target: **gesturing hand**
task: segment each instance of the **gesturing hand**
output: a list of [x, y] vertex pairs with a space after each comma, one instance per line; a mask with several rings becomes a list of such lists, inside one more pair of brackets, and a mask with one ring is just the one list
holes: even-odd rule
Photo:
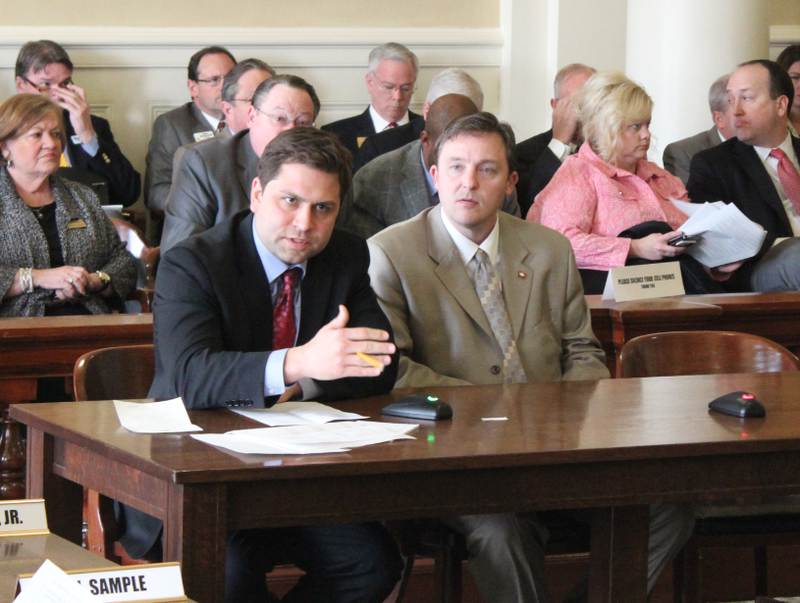
[[365, 327], [346, 328], [350, 315], [344, 306], [340, 304], [338, 316], [321, 328], [308, 343], [288, 350], [284, 364], [284, 375], [285, 383], [293, 383], [302, 378], [312, 378], [325, 381], [348, 377], [375, 377], [381, 375], [382, 369], [376, 369], [357, 356], [357, 352], [367, 354], [384, 366], [391, 363], [390, 355], [396, 350], [395, 345], [389, 342], [389, 335], [386, 331]]

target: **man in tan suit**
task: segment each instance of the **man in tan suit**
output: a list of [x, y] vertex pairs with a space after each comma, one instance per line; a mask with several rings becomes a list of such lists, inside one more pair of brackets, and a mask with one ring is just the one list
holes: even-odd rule
[[[477, 113], [454, 120], [438, 138], [431, 169], [439, 195], [440, 204], [369, 238], [371, 283], [391, 324], [400, 356], [396, 387], [448, 385], [495, 384], [528, 381], [589, 380], [609, 377], [600, 346], [592, 331], [590, 315], [569, 241], [557, 232], [528, 223], [498, 211], [505, 196], [512, 192], [516, 183], [513, 132], [489, 113]], [[442, 521], [466, 537], [471, 573], [484, 600], [496, 603], [551, 602], [543, 576], [544, 531], [533, 514], [505, 514], [448, 517]], [[656, 504], [651, 521], [650, 571], [652, 583], [693, 527], [693, 516], [682, 517], [679, 509]]]

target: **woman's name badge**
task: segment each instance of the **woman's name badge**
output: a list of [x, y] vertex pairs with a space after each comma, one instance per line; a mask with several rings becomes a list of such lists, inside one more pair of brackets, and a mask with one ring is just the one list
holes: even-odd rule
[[82, 219], [74, 219], [76, 220], [71, 220], [68, 225], [68, 229], [71, 229], [86, 228], [87, 226], [86, 222]]

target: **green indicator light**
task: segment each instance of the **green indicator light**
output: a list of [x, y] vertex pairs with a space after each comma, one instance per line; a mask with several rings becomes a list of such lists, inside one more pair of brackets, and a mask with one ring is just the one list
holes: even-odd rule
[[430, 433], [429, 433], [427, 438], [428, 442], [432, 442], [435, 441], [435, 437], [434, 434]]
[[439, 398], [434, 396], [428, 396], [427, 398], [429, 402], [434, 402], [439, 400]]

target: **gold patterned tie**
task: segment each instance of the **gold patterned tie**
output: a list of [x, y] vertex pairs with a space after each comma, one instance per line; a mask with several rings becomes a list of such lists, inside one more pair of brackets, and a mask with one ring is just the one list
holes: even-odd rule
[[472, 260], [474, 267], [474, 282], [476, 290], [493, 333], [503, 353], [503, 383], [511, 383], [526, 382], [526, 377], [520, 359], [511, 324], [506, 310], [499, 279], [487, 253], [479, 248]]

